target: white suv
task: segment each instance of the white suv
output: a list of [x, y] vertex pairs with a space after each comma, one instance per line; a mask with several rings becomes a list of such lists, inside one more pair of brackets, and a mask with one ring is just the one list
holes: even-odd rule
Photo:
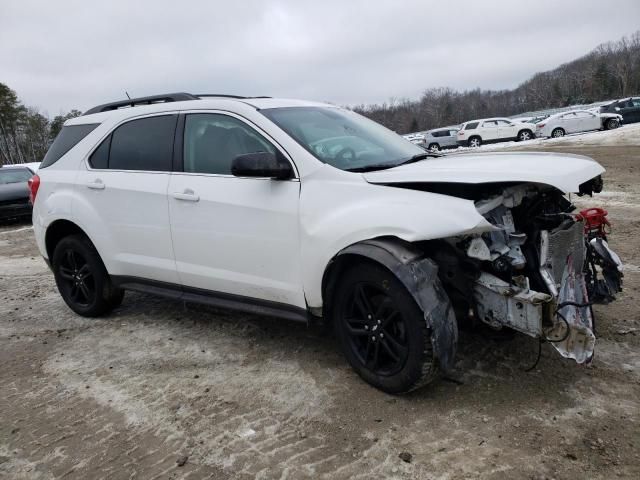
[[99, 106], [67, 122], [30, 183], [35, 235], [40, 252], [52, 269], [62, 298], [72, 310], [83, 316], [101, 316], [119, 305], [126, 289], [303, 321], [322, 318], [332, 323], [348, 361], [363, 379], [387, 392], [398, 393], [414, 389], [453, 367], [459, 323], [470, 315], [497, 328], [508, 327], [538, 338], [550, 339], [561, 354], [585, 363], [591, 359], [594, 343], [590, 301], [613, 298], [620, 285], [619, 265], [600, 234], [593, 236], [595, 247], [583, 240], [583, 221], [569, 213], [573, 209], [563, 192], [593, 193], [601, 188], [602, 166], [588, 158], [570, 155], [530, 154], [475, 155], [431, 160], [428, 153], [381, 126], [353, 112], [330, 105], [292, 100], [191, 95], [182, 93], [136, 99]]
[[536, 127], [535, 124], [518, 122], [505, 118], [490, 118], [470, 121], [463, 124], [457, 134], [457, 144], [463, 146], [478, 147], [485, 143], [491, 143], [509, 141], [525, 141], [535, 138]]

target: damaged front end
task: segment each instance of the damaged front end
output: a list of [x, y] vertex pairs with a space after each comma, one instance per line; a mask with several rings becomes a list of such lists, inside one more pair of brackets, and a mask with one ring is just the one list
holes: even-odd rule
[[487, 233], [448, 239], [448, 248], [436, 255], [445, 287], [456, 302], [465, 301], [472, 315], [495, 328], [507, 327], [551, 343], [560, 354], [579, 363], [589, 363], [593, 356], [595, 341], [592, 303], [606, 303], [614, 299], [622, 285], [622, 265], [617, 255], [608, 247], [606, 235], [608, 223], [606, 211], [599, 209], [585, 210], [576, 215], [574, 205], [556, 188], [535, 184], [518, 184], [506, 187], [494, 185], [474, 199], [477, 210], [497, 229]]

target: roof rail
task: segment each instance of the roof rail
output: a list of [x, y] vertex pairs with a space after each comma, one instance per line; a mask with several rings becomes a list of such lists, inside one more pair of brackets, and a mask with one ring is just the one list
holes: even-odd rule
[[206, 93], [202, 94], [193, 94], [196, 96], [201, 98], [204, 97], [218, 97], [222, 98], [243, 99], [252, 99], [267, 98], [271, 98], [273, 97], [265, 96], [242, 96], [226, 94], [213, 94]]
[[83, 115], [86, 115], [114, 110], [126, 107], [132, 107], [140, 105], [149, 105], [159, 103], [164, 103], [180, 101], [197, 100], [206, 97], [212, 97], [238, 99], [267, 98], [272, 98], [267, 96], [261, 96], [249, 97], [225, 94], [193, 94], [182, 92], [174, 93], [135, 98], [99, 105], [86, 111]]
[[174, 93], [142, 97], [107, 103], [92, 108], [86, 111], [83, 115], [87, 115], [102, 112], [114, 110], [125, 107], [133, 107], [139, 105], [148, 105], [158, 103], [165, 103], [179, 101], [196, 100], [200, 97], [187, 93], [182, 92], [180, 93]]

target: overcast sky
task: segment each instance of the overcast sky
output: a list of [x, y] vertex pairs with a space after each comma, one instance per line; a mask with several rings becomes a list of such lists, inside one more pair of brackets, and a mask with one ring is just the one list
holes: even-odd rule
[[490, 89], [513, 88], [536, 72], [546, 70], [585, 54], [602, 42], [618, 39], [640, 29], [640, 0], [536, 0], [524, 1], [464, 0], [426, 1], [358, 0], [200, 1], [176, 0], [134, 1], [0, 0], [0, 80], [16, 91], [23, 102], [53, 115], [75, 108], [83, 110], [100, 103], [124, 98], [124, 90], [136, 96], [175, 91], [263, 95], [310, 99], [347, 105], [382, 102], [392, 97], [418, 97], [425, 88], [447, 86], [459, 89], [483, 88]]

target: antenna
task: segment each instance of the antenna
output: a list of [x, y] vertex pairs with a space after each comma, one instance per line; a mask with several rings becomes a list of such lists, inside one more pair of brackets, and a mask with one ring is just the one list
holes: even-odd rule
[[125, 93], [128, 99], [130, 100], [131, 98], [126, 90], [125, 89]]

